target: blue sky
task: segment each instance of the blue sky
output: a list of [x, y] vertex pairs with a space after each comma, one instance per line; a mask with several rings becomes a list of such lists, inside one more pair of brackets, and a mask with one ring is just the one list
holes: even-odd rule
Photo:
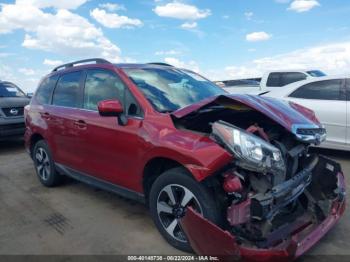
[[350, 73], [350, 1], [338, 0], [195, 0], [107, 0], [103, 1], [87, 0], [28, 0], [0, 1], [0, 79], [14, 81], [26, 90], [33, 90], [42, 76], [59, 63], [90, 57], [104, 57], [116, 62], [140, 62], [163, 61], [195, 70], [214, 80], [258, 76], [268, 69], [307, 68], [319, 68], [331, 74], [340, 73]]

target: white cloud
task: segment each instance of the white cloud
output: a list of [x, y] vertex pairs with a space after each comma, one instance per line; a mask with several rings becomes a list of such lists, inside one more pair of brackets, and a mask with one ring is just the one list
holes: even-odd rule
[[319, 2], [316, 0], [294, 0], [290, 5], [288, 9], [289, 10], [295, 11], [299, 13], [308, 11], [318, 6], [320, 6]]
[[319, 69], [331, 74], [350, 74], [350, 42], [342, 42], [340, 43], [333, 43], [309, 48], [301, 49], [291, 52], [279, 55], [257, 59], [243, 65], [234, 65], [225, 68], [225, 76], [222, 76], [223, 79], [230, 78], [234, 78], [257, 77], [262, 75], [266, 70], [311, 69]]
[[107, 38], [104, 35], [101, 29], [97, 28], [83, 17], [65, 9], [60, 9], [52, 13], [46, 12], [32, 5], [28, 5], [24, 3], [17, 4], [3, 4], [0, 13], [0, 33], [8, 33], [20, 29], [25, 31], [25, 37], [22, 46], [32, 49], [37, 49], [67, 55], [77, 58], [95, 56], [107, 58], [116, 62], [120, 61], [120, 49]]
[[182, 24], [181, 27], [181, 28], [186, 29], [192, 29], [196, 28], [198, 24], [196, 23], [198, 22], [186, 22]]
[[99, 7], [103, 9], [105, 9], [111, 12], [120, 10], [125, 11], [126, 9], [124, 5], [122, 5], [115, 3], [102, 3], [104, 4], [99, 4]]
[[251, 20], [253, 17], [254, 13], [252, 12], [245, 12], [244, 14], [247, 20]]
[[199, 72], [200, 70], [198, 65], [194, 60], [186, 62], [182, 61], [177, 58], [171, 57], [167, 57], [165, 58], [164, 59], [165, 63], [171, 64], [172, 65], [176, 67], [182, 68], [189, 69], [195, 72]]
[[155, 55], [160, 56], [169, 55], [167, 56], [172, 55], [177, 55], [181, 54], [181, 52], [177, 50], [160, 50], [162, 51], [157, 51], [156, 50]]
[[63, 64], [63, 61], [59, 60], [57, 60], [45, 59], [43, 62], [44, 65], [53, 66], [57, 66]]
[[223, 15], [222, 18], [225, 19], [229, 19], [231, 17], [228, 15]]
[[31, 76], [35, 74], [35, 71], [33, 69], [27, 68], [20, 68], [18, 71], [23, 74], [27, 76]]
[[173, 2], [165, 4], [167, 5], [162, 5], [156, 6], [153, 10], [158, 16], [186, 20], [195, 20], [202, 19], [207, 17], [212, 14], [211, 13], [210, 9], [198, 9], [196, 6], [192, 5], [185, 4], [180, 2], [175, 1]]
[[263, 41], [269, 40], [271, 37], [271, 35], [267, 33], [262, 31], [263, 32], [254, 32], [246, 35], [246, 40], [250, 42], [254, 42]]
[[94, 8], [90, 13], [91, 16], [98, 22], [104, 26], [110, 28], [126, 28], [139, 27], [143, 25], [143, 23], [138, 19], [132, 19], [128, 17], [124, 16], [121, 16], [115, 13], [108, 13], [104, 10], [98, 8]]
[[88, 1], [89, 0], [58, 0], [60, 1], [54, 0], [16, 0], [16, 4], [20, 5], [24, 5], [31, 6], [38, 8], [46, 8], [51, 7], [59, 9], [75, 9], [77, 8]]

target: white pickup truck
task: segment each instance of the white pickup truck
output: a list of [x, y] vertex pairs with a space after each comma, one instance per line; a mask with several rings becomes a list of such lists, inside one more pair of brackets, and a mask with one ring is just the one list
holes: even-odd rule
[[277, 71], [269, 71], [264, 74], [262, 78], [258, 78], [235, 80], [230, 80], [217, 82], [217, 84], [221, 86], [230, 93], [251, 94], [260, 94], [265, 92], [274, 90], [277, 87], [281, 87], [289, 84], [295, 82], [311, 78], [318, 77], [326, 76], [326, 74], [319, 70], [281, 70]]

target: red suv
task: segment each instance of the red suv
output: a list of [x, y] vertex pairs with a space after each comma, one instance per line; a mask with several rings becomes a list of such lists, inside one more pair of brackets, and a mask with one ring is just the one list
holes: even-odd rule
[[160, 63], [142, 64], [114, 64], [102, 59], [90, 59], [63, 65], [55, 69], [42, 80], [29, 106], [25, 108], [26, 128], [26, 147], [34, 162], [38, 177], [42, 184], [49, 187], [58, 185], [64, 175], [148, 204], [154, 223], [165, 239], [176, 248], [187, 251], [193, 250], [198, 254], [232, 255], [242, 258], [298, 257], [309, 249], [338, 221], [345, 208], [345, 190], [344, 177], [339, 164], [321, 155], [313, 154], [308, 151], [310, 145], [322, 143], [326, 136], [326, 131], [319, 123], [313, 112], [299, 105], [258, 96], [240, 95], [229, 95], [216, 85], [194, 72]]

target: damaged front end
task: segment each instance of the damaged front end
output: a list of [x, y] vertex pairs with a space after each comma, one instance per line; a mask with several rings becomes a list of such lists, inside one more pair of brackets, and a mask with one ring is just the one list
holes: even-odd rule
[[[278, 104], [271, 100], [240, 96], [235, 99], [220, 98], [200, 107], [186, 118], [181, 117], [176, 123], [178, 127], [206, 133], [215, 141], [233, 155], [233, 161], [215, 176], [215, 187], [220, 184], [220, 189], [216, 188], [214, 192], [220, 192], [218, 198], [226, 220], [220, 227], [211, 223], [189, 208], [181, 222], [182, 227], [186, 233], [193, 248], [197, 254], [216, 255], [228, 255], [247, 259], [264, 261], [279, 258], [293, 259], [304, 253], [320, 239], [339, 219], [345, 208], [345, 187], [344, 178], [340, 165], [327, 157], [310, 153], [308, 146], [321, 143], [325, 139], [326, 133], [315, 117], [306, 109], [294, 104], [284, 108], [283, 112], [278, 112]], [[259, 102], [258, 106], [252, 103], [253, 99]], [[205, 118], [211, 119], [206, 123]]]

